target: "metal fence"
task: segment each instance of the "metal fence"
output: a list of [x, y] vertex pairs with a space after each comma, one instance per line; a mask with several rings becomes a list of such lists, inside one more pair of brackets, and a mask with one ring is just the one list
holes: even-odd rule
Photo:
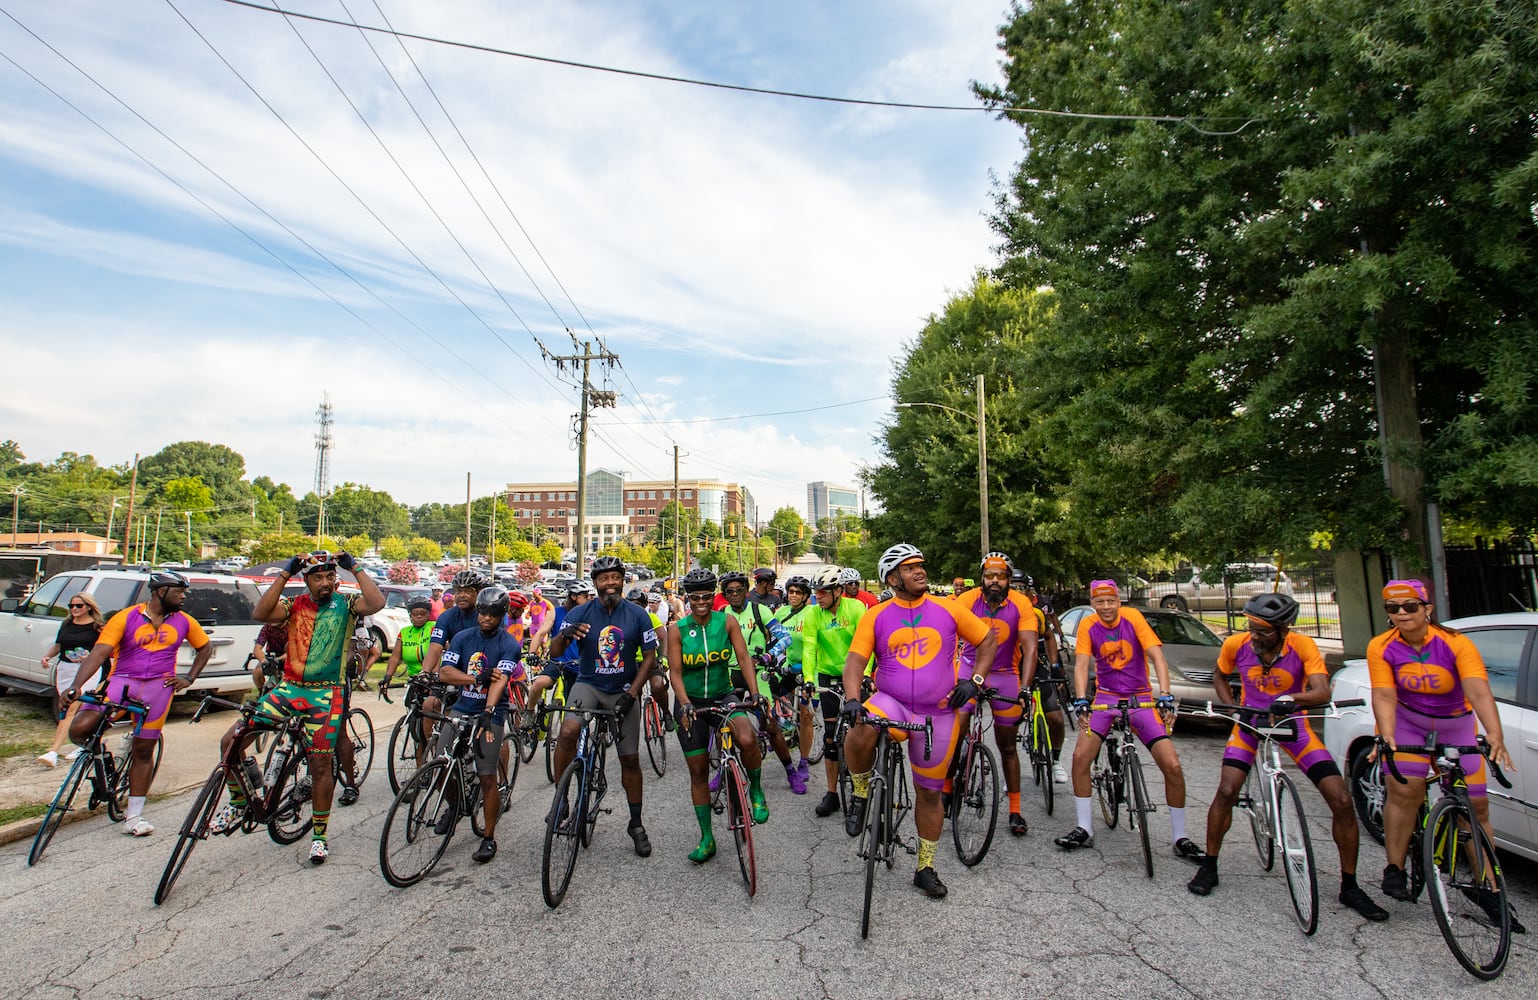
[[1477, 537], [1473, 546], [1445, 546], [1449, 609], [1438, 617], [1453, 618], [1479, 614], [1522, 611], [1538, 607], [1538, 554], [1531, 539], [1489, 542]]

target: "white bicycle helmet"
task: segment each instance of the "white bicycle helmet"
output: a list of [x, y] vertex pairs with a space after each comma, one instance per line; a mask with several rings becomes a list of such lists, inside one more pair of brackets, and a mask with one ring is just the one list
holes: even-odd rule
[[828, 567], [818, 572], [812, 580], [813, 589], [817, 591], [836, 589], [842, 586], [842, 572], [836, 567]]
[[838, 581], [840, 585], [844, 585], [853, 584], [858, 585], [862, 583], [862, 578], [860, 572], [856, 569], [852, 567], [845, 567], [839, 574]]
[[888, 575], [900, 565], [914, 559], [923, 560], [923, 553], [916, 547], [907, 543], [898, 543], [888, 548], [878, 560], [878, 575], [884, 583]]

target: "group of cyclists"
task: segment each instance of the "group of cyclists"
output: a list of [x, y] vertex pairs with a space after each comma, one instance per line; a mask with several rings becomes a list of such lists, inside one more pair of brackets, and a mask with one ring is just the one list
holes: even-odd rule
[[[1078, 721], [1069, 777], [1054, 758], [1054, 780], [1072, 784], [1077, 824], [1054, 842], [1068, 852], [1094, 845], [1091, 769], [1121, 702], [1132, 702], [1131, 727], [1163, 774], [1173, 852], [1198, 866], [1187, 888], [1204, 897], [1219, 885], [1218, 857], [1246, 774], [1255, 765], [1256, 739], [1236, 725], [1223, 753], [1218, 789], [1208, 809], [1204, 848], [1186, 836], [1186, 783], [1171, 730], [1177, 708], [1159, 639], [1111, 579], [1090, 582], [1090, 606], [1074, 637], [1071, 674], [1059, 664], [1062, 630], [1008, 555], [991, 551], [980, 561], [978, 586], [959, 579], [950, 596], [931, 593], [924, 555], [912, 545], [896, 544], [877, 561], [880, 597], [865, 590], [858, 570], [831, 567], [778, 582], [775, 572], [690, 570], [679, 582], [680, 595], [626, 588], [625, 565], [614, 556], [600, 555], [559, 606], [497, 585], [474, 569], [460, 572], [441, 611], [424, 598], [409, 602], [410, 622], [391, 651], [379, 696], [386, 697], [396, 674], [432, 676], [456, 693], [446, 711], [483, 722], [473, 754], [484, 797], [484, 832], [472, 860], [487, 863], [497, 854], [498, 775], [511, 708], [530, 708], [560, 682], [570, 709], [613, 710], [619, 717], [617, 748], [633, 849], [642, 858], [653, 851], [643, 819], [639, 705], [646, 687], [663, 705], [671, 688], [670, 724], [686, 760], [699, 840], [687, 858], [702, 865], [717, 853], [707, 753], [713, 729], [701, 712], [725, 713], [747, 770], [753, 823], [771, 819], [756, 731], [764, 728], [793, 795], [808, 792], [815, 711], [822, 717], [825, 790], [813, 811], [825, 819], [841, 809], [837, 785], [841, 764], [853, 789], [843, 828], [853, 838], [863, 829], [879, 729], [884, 721], [932, 725], [932, 740], [906, 740], [918, 832], [914, 886], [933, 899], [948, 894], [935, 863], [959, 740], [983, 700], [992, 714], [1008, 801], [1008, 828], [1017, 838], [1029, 832], [1020, 804], [1019, 727], [1034, 690], [1043, 695], [1054, 755], [1063, 748], [1066, 708]], [[1482, 661], [1473, 644], [1435, 620], [1425, 585], [1396, 579], [1382, 589], [1390, 625], [1367, 650], [1379, 731], [1406, 783], [1387, 782], [1385, 895], [1408, 900], [1403, 861], [1431, 762], [1420, 748], [1429, 732], [1465, 744], [1482, 728], [1495, 763], [1512, 767]], [[379, 588], [349, 554], [320, 551], [294, 556], [257, 601], [254, 617], [281, 631], [282, 679], [259, 698], [258, 720], [304, 719], [313, 781], [312, 864], [324, 863], [333, 791], [331, 759], [346, 695], [349, 643], [359, 620], [385, 606]], [[173, 694], [186, 688], [208, 660], [208, 636], [181, 608], [189, 581], [171, 570], [150, 576], [147, 601], [114, 615], [63, 697], [65, 704], [108, 659], [107, 700], [137, 699], [149, 707], [136, 726], [126, 833], [142, 837], [154, 830], [141, 816], [154, 751]], [[1239, 703], [1284, 719], [1330, 702], [1328, 675], [1316, 643], [1294, 631], [1298, 605], [1288, 594], [1265, 593], [1245, 604], [1246, 630], [1227, 637], [1215, 661], [1213, 702], [1232, 705], [1231, 678], [1239, 679]], [[1343, 778], [1306, 717], [1298, 717], [1294, 737], [1280, 744], [1329, 804], [1342, 875], [1339, 902], [1371, 921], [1390, 916], [1357, 882], [1358, 826]], [[558, 728], [554, 769], [560, 774], [575, 755], [581, 720], [569, 713]], [[1488, 828], [1484, 758], [1474, 754], [1464, 765], [1479, 821]], [[239, 823], [245, 805], [234, 782], [229, 802], [213, 821], [219, 831]], [[199, 651], [187, 678], [176, 676], [176, 651], [184, 641]], [[296, 597], [282, 597], [283, 585], [297, 575], [305, 587]], [[78, 742], [94, 723], [78, 716], [71, 730]], [[338, 569], [357, 580], [355, 593], [338, 587]]]

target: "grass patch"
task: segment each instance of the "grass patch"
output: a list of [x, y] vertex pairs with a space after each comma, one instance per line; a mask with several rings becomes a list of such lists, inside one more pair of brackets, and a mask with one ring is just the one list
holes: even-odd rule
[[50, 802], [41, 802], [21, 805], [0, 809], [0, 825], [4, 825], [21, 820], [42, 816], [49, 808]]
[[47, 739], [29, 739], [23, 738], [12, 741], [0, 741], [0, 760], [26, 755], [36, 756], [47, 750], [50, 744], [52, 735], [51, 728]]

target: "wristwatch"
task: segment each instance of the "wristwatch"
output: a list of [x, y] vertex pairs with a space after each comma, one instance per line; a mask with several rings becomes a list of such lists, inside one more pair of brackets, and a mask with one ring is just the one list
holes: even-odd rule
[[986, 678], [979, 674], [974, 674], [971, 679], [974, 684], [978, 687], [984, 686]]

